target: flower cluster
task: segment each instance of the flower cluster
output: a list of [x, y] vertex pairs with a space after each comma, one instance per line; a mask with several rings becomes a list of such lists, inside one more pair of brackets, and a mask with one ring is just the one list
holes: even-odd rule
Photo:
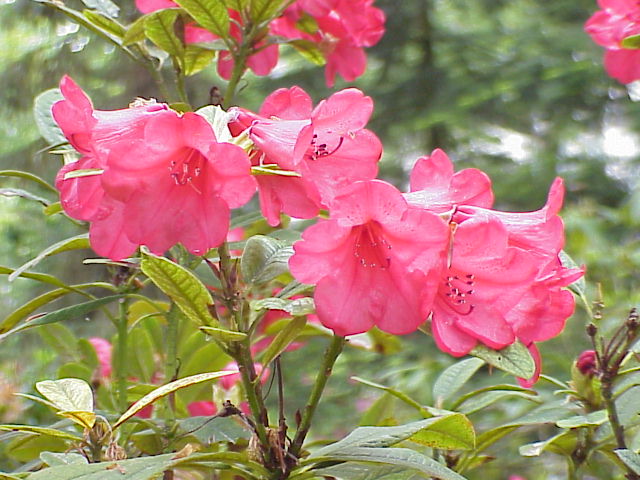
[[640, 48], [626, 48], [623, 44], [623, 39], [640, 34], [640, 4], [634, 0], [599, 0], [598, 3], [601, 9], [591, 16], [585, 25], [585, 31], [592, 37], [593, 41], [602, 46], [606, 49], [604, 60], [605, 69], [609, 75], [622, 83], [627, 84], [640, 79]]
[[490, 179], [480, 170], [468, 169], [455, 173], [447, 154], [439, 150], [419, 159], [412, 170], [408, 194], [376, 178], [382, 147], [377, 137], [365, 128], [373, 109], [373, 101], [357, 89], [343, 89], [314, 107], [310, 96], [299, 87], [278, 90], [267, 97], [258, 113], [236, 107], [227, 113], [229, 126], [223, 139], [217, 139], [208, 121], [196, 113], [179, 114], [160, 103], [142, 102], [122, 111], [95, 111], [87, 97], [68, 77], [60, 85], [65, 99], [53, 105], [53, 116], [82, 158], [61, 168], [57, 181], [65, 211], [74, 218], [89, 221], [92, 246], [98, 253], [117, 260], [132, 254], [139, 244], [161, 254], [178, 242], [198, 256], [221, 244], [228, 235], [230, 209], [245, 204], [258, 188], [261, 210], [270, 225], [279, 225], [281, 214], [310, 220], [326, 209], [330, 216], [305, 229], [288, 266], [298, 281], [316, 286], [314, 296], [318, 321], [341, 337], [366, 332], [375, 326], [391, 334], [410, 334], [427, 322], [440, 350], [462, 357], [479, 344], [498, 350], [520, 340], [540, 363], [535, 344], [559, 334], [574, 308], [574, 297], [564, 288], [583, 276], [582, 268], [565, 268], [559, 258], [564, 242], [564, 228], [558, 213], [563, 201], [563, 182], [556, 178], [544, 208], [534, 212], [516, 213], [494, 211]]
[[130, 256], [139, 245], [147, 245], [151, 251], [160, 254], [177, 243], [182, 243], [190, 252], [200, 255], [223, 242], [227, 236], [230, 210], [246, 203], [255, 193], [255, 180], [251, 175], [249, 158], [241, 148], [232, 144], [218, 141], [211, 126], [202, 116], [192, 113], [179, 114], [164, 104], [141, 102], [123, 110], [109, 111], [94, 110], [88, 96], [68, 77], [64, 77], [60, 86], [64, 99], [52, 107], [53, 116], [72, 146], [83, 156], [79, 160], [65, 165], [57, 175], [56, 186], [60, 190], [62, 206], [71, 217], [91, 222], [90, 237], [92, 247], [98, 254], [117, 260]]
[[[325, 77], [328, 86], [333, 86], [336, 74], [340, 74], [346, 81], [352, 81], [363, 74], [366, 68], [366, 57], [363, 47], [371, 47], [379, 41], [384, 32], [385, 15], [381, 10], [373, 6], [373, 0], [296, 0], [281, 15], [269, 24], [269, 34], [272, 38], [283, 37], [289, 40], [301, 40], [310, 42], [318, 47], [326, 59]], [[273, 43], [262, 35], [252, 46], [252, 51], [247, 60], [247, 66], [257, 75], [267, 75], [275, 68], [279, 57], [278, 43]], [[185, 24], [184, 39], [186, 44], [210, 42], [219, 39], [217, 35], [204, 29], [193, 22]], [[136, 6], [143, 14], [178, 6], [171, 0], [136, 0]], [[227, 50], [220, 50], [217, 63], [218, 74], [225, 79], [230, 79], [234, 66], [233, 54]], [[229, 15], [232, 20], [229, 35], [235, 44], [240, 44], [242, 40], [243, 17], [238, 11], [229, 8]]]
[[511, 213], [492, 210], [493, 196], [488, 176], [477, 170], [467, 169], [454, 174], [452, 165], [445, 153], [437, 149], [432, 155], [418, 159], [411, 176], [411, 192], [404, 195], [391, 185], [378, 180], [359, 181], [337, 192], [330, 206], [330, 219], [320, 221], [306, 230], [301, 240], [294, 245], [295, 253], [290, 262], [291, 271], [299, 281], [316, 285], [315, 302], [320, 321], [341, 336], [365, 332], [374, 326], [393, 334], [412, 333], [427, 320], [439, 348], [455, 357], [467, 354], [479, 343], [498, 350], [519, 340], [529, 348], [539, 367], [540, 360], [535, 344], [559, 334], [575, 306], [572, 294], [563, 288], [581, 277], [585, 270], [564, 267], [559, 258], [564, 240], [562, 220], [557, 215], [563, 200], [563, 182], [558, 178], [552, 186], [547, 204], [539, 211], [524, 213]]

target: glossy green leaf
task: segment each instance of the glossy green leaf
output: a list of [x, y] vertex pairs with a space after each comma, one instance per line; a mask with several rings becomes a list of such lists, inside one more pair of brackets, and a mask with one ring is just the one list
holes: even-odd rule
[[223, 38], [227, 38], [229, 35], [230, 20], [228, 10], [222, 1], [218, 0], [176, 0], [177, 3], [194, 18], [199, 25], [208, 30]]
[[238, 370], [225, 370], [223, 371], [204, 373], [182, 378], [162, 386], [149, 393], [131, 406], [118, 420], [113, 426], [114, 430], [116, 428], [144, 408], [158, 400], [176, 391], [190, 386], [217, 379], [226, 376], [238, 373]]
[[0, 188], [0, 196], [9, 197], [18, 197], [37, 202], [43, 205], [45, 208], [49, 206], [51, 202], [48, 199], [19, 188]]
[[386, 465], [382, 464], [368, 463], [345, 462], [334, 466], [313, 470], [323, 478], [337, 478], [341, 480], [420, 480], [425, 478], [424, 474], [419, 474], [414, 470], [403, 467]]
[[215, 51], [208, 50], [194, 45], [188, 45], [185, 50], [183, 65], [184, 74], [188, 76], [193, 75], [201, 71], [211, 64], [215, 57]]
[[[155, 355], [153, 340], [150, 333], [146, 330], [141, 328], [137, 328], [132, 332], [131, 336], [135, 341], [135, 348], [132, 348], [127, 351], [127, 370], [128, 374], [137, 378], [141, 381], [147, 383], [151, 383], [153, 377], [156, 372]], [[117, 355], [114, 353], [114, 357]]]
[[517, 377], [528, 379], [534, 375], [535, 371], [535, 363], [533, 358], [527, 348], [521, 342], [516, 342], [500, 350], [494, 350], [482, 345], [478, 345], [469, 353], [500, 369]]
[[199, 327], [202, 332], [210, 336], [218, 339], [224, 342], [236, 342], [244, 340], [247, 336], [245, 333], [227, 330], [224, 329], [206, 326]]
[[626, 49], [639, 49], [640, 47], [640, 35], [636, 34], [637, 35], [632, 35], [622, 39], [621, 44], [622, 47]]
[[0, 431], [18, 432], [28, 434], [50, 436], [78, 442], [82, 442], [82, 437], [68, 432], [51, 428], [24, 425], [2, 424], [0, 427]]
[[295, 340], [305, 327], [306, 323], [306, 318], [302, 316], [297, 316], [292, 319], [276, 336], [269, 344], [269, 345], [262, 355], [261, 360], [262, 364], [266, 366], [270, 364], [276, 357], [286, 350], [287, 347]]
[[293, 316], [301, 316], [315, 313], [315, 305], [312, 297], [305, 297], [292, 300], [274, 297], [251, 301], [251, 308], [256, 311], [269, 310], [281, 310], [286, 312]]
[[0, 176], [22, 178], [20, 179], [31, 181], [53, 193], [58, 194], [58, 190], [52, 185], [40, 177], [32, 173], [20, 171], [21, 170], [0, 170]]
[[429, 417], [434, 416], [428, 411], [428, 407], [424, 407], [416, 401], [404, 393], [390, 387], [357, 377], [352, 377], [350, 379], [363, 384], [383, 391], [388, 393], [393, 396], [399, 399], [408, 405], [416, 409], [425, 417]]
[[61, 323], [52, 323], [54, 324], [43, 325], [38, 329], [38, 333], [49, 348], [57, 353], [61, 361], [81, 361], [79, 351], [75, 348], [79, 340], [72, 330]]
[[250, 429], [234, 418], [230, 417], [208, 417], [196, 416], [177, 421], [181, 431], [194, 437], [204, 444], [211, 444], [219, 442], [228, 442], [235, 443], [240, 439], [248, 439], [252, 436]]
[[255, 235], [247, 241], [241, 260], [241, 271], [244, 281], [249, 284], [258, 284], [267, 282], [288, 271], [288, 261], [293, 253], [292, 246], [282, 241], [269, 237], [261, 235]]
[[640, 454], [636, 453], [631, 450], [627, 449], [617, 449], [613, 451], [620, 459], [623, 463], [629, 467], [632, 471], [639, 475], [640, 475]]
[[[22, 272], [17, 276], [24, 278], [32, 279], [39, 282], [48, 284], [64, 288], [70, 288], [66, 284], [57, 278], [52, 275], [41, 273]], [[0, 274], [10, 275], [14, 273], [15, 269], [4, 266], [0, 266]]]
[[577, 439], [577, 435], [575, 431], [563, 431], [561, 433], [543, 441], [536, 442], [519, 447], [519, 454], [526, 457], [532, 457], [539, 456], [545, 451], [549, 451], [561, 455], [570, 456], [576, 447]]
[[144, 28], [145, 36], [161, 49], [173, 56], [179, 58], [184, 57], [184, 46], [181, 40], [177, 36], [174, 29], [174, 25], [177, 19], [179, 13], [177, 9], [162, 9], [154, 12], [148, 15], [144, 22]]
[[460, 361], [452, 365], [443, 371], [437, 379], [434, 384], [432, 393], [435, 405], [440, 406], [466, 384], [469, 379], [484, 365], [484, 361], [477, 358], [469, 358]]
[[141, 269], [161, 291], [170, 297], [187, 317], [200, 325], [215, 326], [216, 322], [209, 311], [208, 307], [213, 304], [213, 300], [205, 285], [190, 271], [166, 258], [155, 255], [143, 247], [141, 250], [142, 254]]
[[61, 213], [64, 211], [63, 209], [60, 201], [49, 204], [47, 207], [45, 207], [43, 211], [46, 216], [50, 216]]
[[256, 23], [260, 23], [269, 20], [279, 11], [282, 6], [283, 2], [282, 0], [250, 0], [250, 9], [251, 19]]
[[53, 381], [49, 380], [36, 383], [36, 390], [55, 406], [59, 410], [57, 414], [71, 419], [75, 422], [86, 428], [92, 428], [95, 422], [95, 417], [93, 401], [93, 393], [90, 386], [84, 381], [76, 378], [67, 378]]
[[475, 432], [472, 424], [466, 416], [462, 414], [454, 414], [441, 417], [436, 417], [434, 422], [426, 428], [411, 436], [408, 440], [433, 448], [445, 450], [470, 450], [475, 448]]
[[[4, 333], [12, 328], [21, 320], [25, 318], [39, 308], [65, 295], [72, 293], [82, 293], [84, 289], [100, 287], [111, 289], [112, 285], [107, 283], [97, 282], [95, 283], [81, 284], [70, 286], [70, 288], [62, 288], [53, 290], [45, 293], [29, 301], [8, 315], [0, 324], [0, 333]], [[84, 295], [90, 298], [90, 295], [85, 293]]]
[[13, 281], [24, 272], [38, 264], [39, 262], [48, 257], [60, 253], [73, 250], [90, 248], [88, 233], [76, 236], [65, 239], [50, 246], [41, 252], [34, 258], [27, 262], [10, 274], [8, 280]]
[[62, 465], [79, 464], [88, 464], [88, 460], [82, 455], [78, 453], [65, 453], [45, 452], [40, 453], [40, 459], [46, 464], [51, 467], [56, 466]]
[[[82, 0], [83, 3], [90, 9], [96, 10], [102, 17], [108, 20], [117, 17], [119, 13], [120, 7], [111, 0]], [[96, 23], [100, 26], [100, 23]]]
[[0, 341], [11, 335], [20, 331], [43, 325], [54, 323], [84, 316], [107, 304], [124, 297], [124, 295], [113, 295], [67, 307], [45, 314], [19, 326], [0, 335]]
[[131, 24], [127, 27], [122, 40], [122, 44], [126, 46], [136, 43], [141, 42], [145, 40], [145, 30], [144, 25], [146, 20], [150, 14], [142, 16], [138, 18]]
[[72, 362], [71, 363], [67, 363], [59, 367], [57, 371], [57, 376], [60, 378], [75, 378], [83, 380], [87, 382], [91, 382], [93, 376], [94, 370], [80, 363]]
[[416, 470], [430, 476], [443, 480], [465, 480], [463, 477], [440, 463], [418, 452], [404, 448], [383, 448], [361, 447], [351, 446], [324, 456], [322, 460], [369, 462], [386, 464], [398, 466]]
[[51, 108], [54, 103], [63, 99], [62, 94], [58, 88], [54, 88], [41, 93], [35, 98], [33, 110], [36, 125], [43, 138], [47, 141], [49, 145], [56, 145], [68, 142], [60, 128], [54, 120], [51, 112]]
[[83, 10], [83, 15], [92, 23], [98, 27], [110, 33], [116, 37], [123, 38], [127, 29], [119, 23], [106, 16], [102, 13], [91, 10]]
[[533, 402], [541, 402], [541, 400], [533, 394], [526, 391], [526, 389], [520, 390], [504, 390], [486, 391], [468, 398], [464, 401], [455, 409], [463, 413], [468, 415], [494, 404], [496, 404], [506, 399], [515, 398], [521, 398]]
[[596, 426], [602, 424], [608, 420], [608, 415], [606, 410], [600, 410], [598, 411], [592, 412], [586, 415], [579, 415], [563, 419], [556, 422], [556, 426], [567, 429], [577, 428], [587, 426]]
[[304, 58], [310, 62], [318, 66], [324, 66], [326, 63], [326, 58], [317, 43], [303, 39], [299, 39], [286, 42], [290, 45]]

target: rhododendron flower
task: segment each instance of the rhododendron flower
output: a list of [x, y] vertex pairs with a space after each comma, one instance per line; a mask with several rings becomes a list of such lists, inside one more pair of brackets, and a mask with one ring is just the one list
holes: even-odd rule
[[373, 179], [377, 173], [377, 162], [381, 155], [381, 143], [375, 135], [364, 128], [371, 115], [373, 107], [372, 99], [356, 89], [343, 90], [322, 101], [313, 110], [311, 98], [299, 87], [274, 91], [264, 102], [258, 114], [239, 109], [237, 121], [232, 126], [235, 132], [248, 127], [249, 134], [258, 150], [253, 157], [254, 165], [275, 164], [279, 168], [300, 176], [258, 175], [261, 208], [270, 225], [276, 226], [280, 221], [280, 211], [297, 218], [313, 218], [321, 207], [328, 207], [337, 191], [355, 181]]
[[[316, 43], [326, 56], [325, 79], [329, 88], [334, 85], [336, 74], [340, 74], [346, 81], [352, 81], [364, 73], [366, 66], [366, 56], [363, 47], [370, 47], [377, 43], [384, 33], [385, 14], [381, 10], [373, 6], [373, 0], [298, 0], [285, 11], [284, 15], [272, 22], [272, 33], [292, 39], [303, 39]], [[311, 15], [316, 21], [318, 28], [316, 32], [301, 31], [298, 27], [298, 23], [305, 14]]]
[[405, 334], [416, 330], [426, 319], [428, 309], [436, 292], [438, 279], [442, 268], [448, 229], [444, 221], [432, 212], [410, 207], [396, 188], [382, 181], [373, 180], [357, 183], [344, 189], [333, 201], [330, 220], [321, 220], [303, 233], [302, 240], [294, 244], [294, 253], [289, 262], [290, 269], [295, 278], [302, 282], [317, 285], [314, 296], [317, 314], [321, 322], [337, 334], [344, 336], [365, 332], [374, 326], [392, 334]]
[[586, 350], [581, 353], [576, 361], [576, 367], [582, 374], [587, 376], [592, 377], [596, 374], [598, 370], [597, 363], [597, 356], [595, 350]]
[[103, 378], [110, 378], [112, 369], [111, 363], [112, 359], [112, 344], [107, 340], [100, 337], [92, 337], [87, 340], [93, 347], [95, 349], [99, 364], [99, 375]]
[[[152, 252], [161, 254], [179, 241], [192, 253], [201, 254], [223, 242], [227, 234], [230, 208], [241, 206], [249, 200], [255, 190], [255, 182], [250, 173], [250, 161], [241, 148], [227, 143], [218, 143], [211, 127], [203, 117], [192, 113], [181, 115], [164, 105], [153, 104], [112, 112], [96, 112], [82, 91], [66, 77], [61, 86], [66, 98], [53, 106], [54, 117], [72, 143], [85, 155], [81, 161], [63, 167], [57, 181], [66, 211], [72, 216], [91, 222], [90, 237], [92, 246], [97, 253], [118, 260], [131, 255], [139, 245], [147, 245]], [[100, 169], [97, 175], [68, 179], [67, 172], [88, 167]]]
[[640, 79], [640, 49], [629, 49], [622, 46], [622, 41], [627, 37], [640, 34], [640, 6], [636, 0], [599, 0], [598, 3], [602, 10], [597, 11], [585, 24], [585, 30], [595, 42], [606, 49], [604, 60], [605, 68], [608, 74], [620, 82], [627, 84]]
[[521, 379], [522, 385], [532, 385], [540, 374], [540, 356], [534, 342], [548, 340], [561, 332], [568, 317], [573, 313], [575, 301], [572, 294], [564, 288], [584, 275], [584, 268], [569, 269], [563, 266], [559, 257], [564, 241], [564, 228], [558, 213], [562, 205], [564, 190], [561, 179], [556, 179], [551, 187], [546, 205], [540, 210], [522, 213], [502, 212], [489, 209], [493, 199], [488, 178], [476, 170], [462, 170], [454, 175], [452, 164], [444, 152], [436, 151], [429, 157], [423, 157], [417, 163], [411, 178], [412, 190], [425, 188], [405, 195], [412, 205], [450, 215], [451, 235], [446, 269], [443, 274], [431, 315], [431, 326], [436, 342], [441, 349], [455, 356], [465, 355], [479, 343], [499, 350], [517, 339], [528, 347], [536, 363], [536, 372], [531, 379]]
[[187, 404], [187, 410], [191, 416], [214, 416], [217, 412], [217, 408], [214, 402], [208, 401], [195, 401]]

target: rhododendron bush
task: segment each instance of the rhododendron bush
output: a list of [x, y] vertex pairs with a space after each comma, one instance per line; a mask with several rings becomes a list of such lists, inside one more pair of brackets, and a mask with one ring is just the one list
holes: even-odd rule
[[[136, 0], [139, 16], [125, 26], [98, 3], [81, 13], [55, 1], [43, 2], [89, 27], [150, 70], [162, 97], [137, 98], [115, 110], [102, 109], [90, 86], [77, 84], [72, 70], [36, 100], [40, 129], [61, 166], [53, 183], [22, 171], [15, 174], [48, 186], [60, 199], [47, 213], [63, 215], [78, 229], [76, 236], [56, 243], [25, 265], [4, 271], [11, 281], [22, 276], [55, 288], [14, 311], [0, 323], [0, 342], [25, 330], [54, 325], [62, 343], [71, 336], [83, 354], [59, 370], [59, 377], [37, 382], [28, 400], [41, 403], [61, 418], [47, 425], [0, 424], [14, 442], [42, 441], [23, 455], [14, 457], [15, 473], [0, 474], [2, 478], [56, 479], [127, 478], [295, 479], [480, 478], [485, 463], [503, 461], [485, 453], [496, 441], [520, 427], [548, 425], [538, 442], [521, 446], [522, 456], [538, 456], [545, 450], [566, 457], [568, 477], [579, 478], [596, 452], [609, 458], [609, 468], [630, 479], [640, 478], [640, 458], [628, 440], [639, 422], [618, 416], [616, 399], [627, 386], [617, 378], [636, 370], [632, 348], [640, 332], [634, 311], [612, 335], [602, 335], [594, 322], [586, 331], [594, 346], [566, 369], [570, 382], [548, 376], [538, 345], [561, 334], [580, 301], [591, 312], [584, 288], [586, 266], [576, 264], [566, 252], [562, 208], [566, 189], [562, 177], [550, 182], [547, 201], [533, 212], [513, 212], [497, 207], [490, 177], [478, 168], [462, 168], [440, 148], [411, 161], [408, 183], [400, 187], [378, 176], [383, 143], [369, 126], [376, 100], [357, 87], [342, 88], [316, 100], [298, 85], [283, 85], [264, 98], [257, 112], [239, 103], [238, 90], [252, 87], [247, 75], [267, 76], [278, 66], [279, 49], [292, 48], [323, 69], [326, 85], [333, 88], [337, 76], [350, 83], [366, 72], [367, 52], [384, 34], [385, 12], [370, 0]], [[403, 420], [384, 414], [379, 400], [365, 410], [361, 426], [336, 441], [310, 441], [321, 418], [316, 413], [335, 364], [345, 348], [389, 353], [409, 335], [453, 357], [449, 367], [432, 375], [434, 382], [419, 387], [433, 393], [428, 405], [392, 387], [355, 376], [351, 380], [403, 405], [411, 412]], [[636, 31], [637, 2], [604, 1], [585, 29], [607, 50], [606, 71], [624, 83], [635, 79], [635, 50], [626, 48]], [[73, 285], [35, 270], [44, 257], [87, 248], [94, 250], [84, 262], [108, 273], [109, 280]], [[290, 396], [285, 376], [302, 375], [286, 355], [326, 344], [324, 355], [305, 358], [316, 372], [306, 400]], [[196, 105], [186, 92], [189, 77], [205, 69], [215, 69], [220, 81], [210, 105]], [[486, 412], [515, 396], [538, 405], [528, 414], [494, 426]], [[63, 323], [87, 316], [112, 325], [112, 339], [95, 334], [76, 339]], [[479, 369], [495, 372], [480, 389], [458, 393]], [[60, 309], [51, 302], [72, 293], [84, 298]], [[559, 402], [538, 392], [554, 386]], [[593, 321], [602, 316], [602, 306], [596, 303]]]

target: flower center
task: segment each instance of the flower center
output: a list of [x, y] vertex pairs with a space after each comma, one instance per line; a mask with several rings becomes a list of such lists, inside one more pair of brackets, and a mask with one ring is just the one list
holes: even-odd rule
[[474, 292], [474, 275], [470, 274], [462, 275], [448, 275], [440, 288], [439, 292], [447, 305], [460, 315], [466, 315], [470, 314], [474, 307], [470, 302], [472, 296]]
[[344, 140], [343, 137], [339, 137], [338, 145], [332, 150], [328, 150], [328, 147], [326, 143], [318, 144], [318, 135], [314, 133], [311, 143], [307, 156], [310, 160], [316, 160], [320, 158], [329, 156], [335, 153], [342, 145]]
[[174, 181], [176, 185], [180, 185], [193, 184], [194, 179], [198, 177], [202, 174], [202, 169], [204, 165], [204, 159], [201, 153], [195, 149], [192, 148], [183, 150], [182, 155], [178, 155], [176, 159], [172, 160], [168, 168], [170, 172], [170, 176]]
[[353, 254], [361, 266], [365, 268], [379, 268], [384, 270], [389, 268], [391, 262], [390, 251], [392, 247], [380, 232], [375, 232], [380, 228], [376, 225], [367, 224], [362, 226], [355, 227], [359, 229], [356, 235], [356, 239]]

